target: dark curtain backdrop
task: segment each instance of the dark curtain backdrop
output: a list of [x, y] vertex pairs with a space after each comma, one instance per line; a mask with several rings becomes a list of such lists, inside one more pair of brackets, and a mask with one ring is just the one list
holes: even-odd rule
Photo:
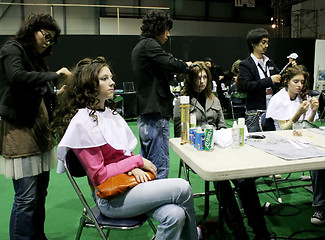
[[[64, 66], [71, 68], [82, 58], [89, 57], [104, 56], [108, 61], [114, 73], [114, 79], [118, 88], [122, 88], [122, 82], [133, 81], [133, 76], [130, 58], [131, 52], [140, 37], [132, 35], [114, 36], [116, 35], [62, 35], [58, 45], [54, 47], [53, 54], [46, 59], [51, 70], [55, 71]], [[233, 37], [209, 37], [183, 36], [172, 36], [168, 42], [164, 45], [165, 49], [176, 57], [185, 61], [203, 60], [207, 57], [211, 58], [226, 71], [229, 70], [233, 62], [238, 59], [245, 59], [248, 55], [248, 51], [246, 45], [245, 38]], [[303, 59], [305, 65], [313, 77], [315, 39], [282, 39], [284, 38], [275, 39], [271, 38], [271, 42], [267, 54], [275, 63], [280, 69], [288, 62], [287, 57], [290, 53], [295, 52]], [[5, 42], [8, 36], [0, 35], [0, 42], [1, 46]]]
[[[90, 57], [104, 56], [107, 60], [113, 71], [116, 88], [122, 89], [123, 82], [128, 82], [133, 81], [133, 77], [130, 56], [133, 48], [139, 40], [139, 36], [129, 35], [118, 36], [114, 35], [62, 35], [58, 45], [54, 47], [52, 55], [47, 58], [47, 62], [51, 70], [56, 71], [64, 66], [72, 69], [76, 63], [83, 58]], [[165, 50], [174, 56], [185, 61], [190, 61], [203, 60], [207, 57], [212, 58], [216, 64], [221, 66], [224, 71], [230, 70], [232, 63], [238, 59], [245, 59], [248, 55], [245, 38], [235, 37], [209, 37], [187, 36], [172, 36], [168, 42], [163, 46]], [[295, 52], [303, 59], [303, 62], [311, 74], [310, 86], [313, 87], [313, 75], [314, 59], [315, 39], [286, 39], [282, 38], [276, 39], [271, 38], [271, 42], [267, 54], [281, 70], [288, 61], [287, 57], [290, 53]], [[7, 40], [8, 36], [1, 35], [0, 39], [1, 46]]]

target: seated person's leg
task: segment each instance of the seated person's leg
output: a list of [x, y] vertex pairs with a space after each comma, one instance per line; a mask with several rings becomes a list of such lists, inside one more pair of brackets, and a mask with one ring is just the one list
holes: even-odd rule
[[232, 232], [236, 240], [243, 240], [247, 239], [249, 240], [240, 210], [239, 209], [230, 181], [226, 180], [227, 181], [222, 181], [214, 182], [215, 190], [216, 188], [217, 197], [222, 208], [221, 211], [224, 211], [221, 213], [225, 220], [229, 228]]
[[254, 239], [270, 239], [269, 233], [266, 226], [266, 221], [265, 221], [263, 212], [261, 207], [254, 180], [253, 178], [247, 178], [243, 179], [233, 180], [233, 182], [237, 188], [238, 193], [243, 205], [244, 211], [247, 217], [248, 221], [248, 225], [252, 227], [254, 233], [256, 238]]

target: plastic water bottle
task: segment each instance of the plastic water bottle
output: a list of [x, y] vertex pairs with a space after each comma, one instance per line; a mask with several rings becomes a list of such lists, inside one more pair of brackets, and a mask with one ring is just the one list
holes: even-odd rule
[[181, 96], [180, 99], [181, 120], [181, 143], [188, 143], [189, 141], [189, 126], [190, 122], [189, 111], [190, 106], [189, 103], [189, 96]]
[[232, 148], [239, 148], [240, 143], [239, 134], [239, 129], [236, 121], [233, 122], [232, 133]]
[[244, 136], [245, 122], [245, 118], [238, 118], [239, 135], [240, 137], [239, 136], [240, 142], [240, 146], [244, 146], [245, 140]]
[[195, 113], [191, 113], [190, 116], [190, 128], [195, 128], [196, 126], [196, 114]]

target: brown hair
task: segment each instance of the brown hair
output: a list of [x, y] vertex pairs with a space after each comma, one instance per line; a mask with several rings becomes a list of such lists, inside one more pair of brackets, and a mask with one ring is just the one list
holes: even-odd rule
[[282, 79], [284, 87], [287, 89], [289, 81], [295, 76], [298, 75], [303, 75], [305, 80], [305, 85], [304, 83], [301, 91], [300, 94], [299, 94], [302, 100], [306, 100], [307, 95], [309, 90], [308, 83], [309, 76], [310, 76], [305, 66], [301, 65], [298, 65], [287, 68], [285, 71], [282, 75]]
[[[94, 59], [86, 58], [78, 62], [73, 72], [73, 76], [71, 79], [67, 79], [66, 84], [65, 90], [57, 98], [58, 101], [57, 106], [54, 112], [54, 119], [52, 126], [56, 134], [57, 139], [60, 140], [63, 136], [71, 120], [80, 108], [87, 108], [91, 109], [90, 113], [90, 117], [97, 121], [96, 111], [98, 108], [99, 99], [97, 97], [99, 93], [98, 90], [99, 82], [98, 75], [100, 71], [104, 66], [109, 67], [104, 57], [98, 57]], [[115, 104], [113, 100], [109, 100], [105, 103], [110, 109], [115, 110]]]
[[201, 92], [204, 94], [205, 98], [210, 98], [213, 96], [212, 89], [212, 76], [209, 68], [205, 62], [199, 61], [197, 61], [192, 64], [198, 66], [194, 67], [193, 67], [191, 72], [186, 75], [184, 82], [184, 87], [182, 91], [182, 95], [186, 95], [191, 97], [189, 98], [196, 97], [197, 97], [197, 90], [196, 92], [197, 86], [197, 78], [199, 74], [202, 70], [205, 70], [207, 74], [208, 79], [207, 80], [207, 85], [205, 89]]

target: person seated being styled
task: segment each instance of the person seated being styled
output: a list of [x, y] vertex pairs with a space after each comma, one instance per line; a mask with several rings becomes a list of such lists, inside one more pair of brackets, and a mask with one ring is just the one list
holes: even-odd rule
[[276, 130], [283, 130], [292, 129], [293, 124], [299, 120], [307, 120], [311, 122], [318, 118], [317, 112], [319, 104], [317, 98], [311, 98], [308, 94], [308, 82], [309, 74], [304, 66], [300, 65], [296, 65], [298, 66], [293, 66], [286, 69], [282, 76], [282, 80], [284, 87], [277, 93], [272, 97], [270, 101], [267, 109], [266, 118], [273, 118], [275, 124]]
[[[196, 121], [197, 126], [203, 126], [207, 124], [212, 125], [217, 130], [227, 127], [219, 100], [211, 91], [211, 81], [212, 79], [210, 71], [207, 65], [203, 62], [195, 62], [198, 66], [194, 67], [191, 72], [186, 75], [184, 83], [184, 88], [181, 94], [190, 97], [190, 114], [195, 114], [197, 122]], [[251, 177], [246, 179], [231, 180], [236, 187], [240, 198], [242, 202], [245, 213], [248, 219], [248, 225], [252, 227], [256, 240], [270, 239], [269, 231], [268, 232], [254, 181]], [[219, 181], [214, 183], [216, 190], [218, 199], [223, 208], [226, 223], [233, 233], [235, 239], [242, 240], [249, 239], [236, 199], [231, 186], [230, 181]], [[181, 132], [180, 113], [180, 99], [177, 98], [174, 109], [174, 133], [175, 137], [180, 137]]]
[[[305, 120], [312, 122], [318, 118], [318, 114], [317, 112], [319, 105], [317, 98], [311, 98], [308, 94], [308, 84], [309, 74], [304, 66], [300, 65], [296, 65], [286, 69], [282, 77], [284, 87], [276, 94], [271, 99], [268, 106], [266, 116], [274, 119], [276, 130], [285, 130], [292, 129], [293, 124], [298, 121]], [[311, 222], [316, 225], [323, 225], [325, 222], [325, 170], [311, 170], [313, 193], [313, 205], [315, 208], [315, 212], [311, 218]]]
[[[62, 172], [62, 165], [68, 151], [72, 149], [86, 172], [93, 191], [93, 197], [102, 214], [109, 217], [118, 218], [128, 218], [145, 213], [159, 222], [155, 240], [170, 239], [197, 240], [200, 235], [206, 236], [205, 227], [197, 227], [195, 217], [193, 195], [192, 189], [188, 182], [180, 178], [151, 180], [146, 170], [157, 176], [157, 169], [152, 162], [138, 155], [132, 153], [137, 144], [137, 140], [125, 121], [114, 109], [114, 104], [113, 100], [115, 83], [110, 69], [104, 57], [98, 57], [93, 60], [86, 58], [78, 62], [73, 73], [73, 78], [67, 81], [65, 89], [58, 101], [58, 106], [56, 110], [53, 126], [60, 141], [57, 152], [59, 158], [58, 173]], [[121, 173], [126, 173], [134, 175], [139, 184], [120, 195], [109, 200], [100, 198], [96, 195], [97, 187], [106, 180]]]

